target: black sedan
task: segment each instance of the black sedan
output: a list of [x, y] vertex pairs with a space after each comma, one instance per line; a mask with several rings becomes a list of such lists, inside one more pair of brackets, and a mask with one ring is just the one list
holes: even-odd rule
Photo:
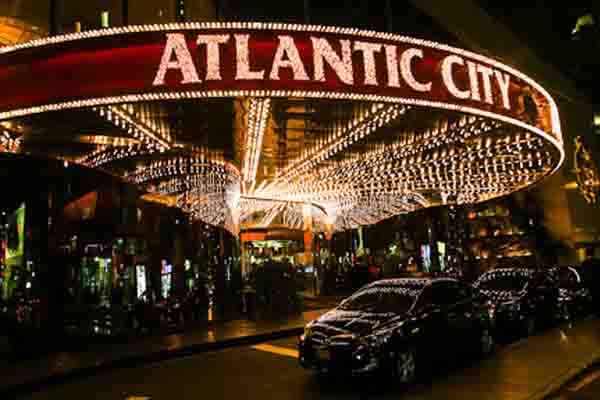
[[554, 322], [559, 315], [558, 289], [547, 272], [536, 272], [530, 269], [510, 268], [501, 268], [487, 271], [474, 283], [474, 287], [478, 289], [489, 298], [492, 304], [491, 314], [497, 333], [501, 335], [509, 334], [532, 335], [541, 327]]
[[369, 371], [392, 371], [402, 383], [409, 383], [435, 362], [444, 362], [451, 358], [475, 355], [485, 356], [493, 351], [494, 343], [486, 298], [470, 286], [453, 279], [388, 279], [374, 282], [362, 288], [335, 308], [307, 325], [299, 343], [299, 359], [302, 366], [323, 372], [342, 373], [361, 373]]
[[563, 319], [569, 321], [574, 318], [588, 315], [593, 310], [593, 303], [591, 295], [583, 280], [581, 270], [577, 267], [568, 267], [564, 266], [550, 269], [549, 272], [559, 289], [559, 308]]

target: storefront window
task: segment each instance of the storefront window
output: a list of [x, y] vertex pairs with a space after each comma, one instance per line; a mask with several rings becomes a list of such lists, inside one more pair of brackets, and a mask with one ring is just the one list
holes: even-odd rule
[[147, 287], [146, 273], [146, 269], [144, 265], [137, 265], [136, 268], [136, 294], [137, 294], [136, 298], [140, 298], [142, 294], [146, 291]]
[[166, 260], [162, 260], [161, 281], [161, 294], [163, 298], [167, 298], [170, 291], [172, 287], [172, 281], [173, 265], [168, 263]]
[[87, 256], [82, 258], [81, 281], [81, 286], [84, 291], [84, 301], [88, 303], [96, 303], [108, 300], [112, 286], [113, 275], [112, 266], [112, 261], [110, 258], [98, 257], [89, 257]]

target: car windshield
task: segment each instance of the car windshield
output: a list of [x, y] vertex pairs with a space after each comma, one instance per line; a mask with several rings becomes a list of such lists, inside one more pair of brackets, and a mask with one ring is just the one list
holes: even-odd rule
[[476, 286], [481, 290], [502, 291], [519, 291], [523, 289], [528, 281], [528, 277], [524, 275], [515, 274], [513, 275], [494, 275], [480, 280]]
[[416, 299], [419, 292], [416, 290], [398, 286], [377, 286], [367, 288], [357, 293], [342, 303], [340, 307], [342, 310], [353, 311], [361, 311], [379, 313], [403, 313], [409, 311]]

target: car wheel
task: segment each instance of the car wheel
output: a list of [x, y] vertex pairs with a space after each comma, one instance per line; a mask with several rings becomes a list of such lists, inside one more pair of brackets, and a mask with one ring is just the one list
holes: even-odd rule
[[491, 330], [488, 328], [484, 328], [482, 331], [480, 341], [480, 350], [482, 357], [486, 357], [493, 353], [495, 345], [494, 339]]
[[417, 367], [416, 352], [413, 350], [407, 350], [398, 354], [396, 361], [396, 373], [401, 383], [407, 384], [415, 381], [417, 376]]
[[536, 329], [536, 322], [534, 318], [533, 317], [529, 317], [525, 320], [524, 327], [524, 332], [526, 336], [531, 336], [535, 333]]

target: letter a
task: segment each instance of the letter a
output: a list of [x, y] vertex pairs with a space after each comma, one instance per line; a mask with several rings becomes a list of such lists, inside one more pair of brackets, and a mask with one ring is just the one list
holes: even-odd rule
[[[190, 83], [198, 83], [202, 81], [199, 78], [194, 64], [183, 34], [179, 33], [166, 34], [167, 38], [167, 42], [164, 49], [160, 65], [152, 86], [165, 85], [165, 76], [168, 69], [180, 69], [183, 76], [181, 83], [187, 84]], [[175, 55], [175, 60], [171, 61], [173, 54]]]

